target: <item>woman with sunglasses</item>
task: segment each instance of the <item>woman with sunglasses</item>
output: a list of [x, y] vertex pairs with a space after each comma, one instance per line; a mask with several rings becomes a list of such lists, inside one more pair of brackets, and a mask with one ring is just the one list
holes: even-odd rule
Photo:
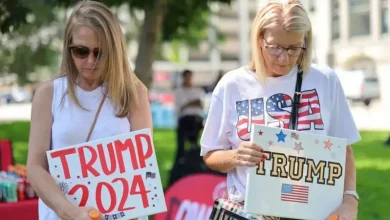
[[[357, 215], [358, 196], [356, 192], [356, 185], [354, 156], [351, 145], [361, 139], [337, 76], [332, 69], [312, 64], [312, 27], [306, 11], [298, 0], [268, 1], [262, 5], [253, 22], [251, 31], [252, 57], [249, 65], [231, 71], [224, 75], [213, 92], [208, 116], [201, 139], [201, 155], [209, 168], [222, 172], [227, 173], [227, 191], [240, 202], [244, 202], [246, 183], [246, 168], [254, 166], [265, 159], [262, 153], [263, 149], [250, 142], [250, 129], [252, 124], [261, 124], [269, 126], [291, 129], [290, 122], [297, 121], [296, 129], [316, 134], [345, 138], [348, 142], [346, 162], [345, 195], [341, 207], [334, 212], [342, 219], [356, 219]], [[299, 72], [302, 72], [301, 103], [296, 113], [291, 113]]]
[[66, 200], [62, 192], [48, 172], [48, 166], [46, 156], [46, 151], [74, 145], [84, 142], [108, 137], [145, 128], [152, 128], [151, 116], [147, 89], [136, 77], [129, 65], [126, 49], [126, 45], [119, 21], [109, 9], [101, 3], [90, 1], [83, 1], [76, 6], [67, 23], [65, 29], [60, 77], [42, 84], [35, 93], [32, 105], [31, 124], [27, 166], [29, 180], [40, 198], [39, 203], [39, 220], [56, 220], [60, 219], [89, 220], [88, 212], [91, 208], [74, 206]]

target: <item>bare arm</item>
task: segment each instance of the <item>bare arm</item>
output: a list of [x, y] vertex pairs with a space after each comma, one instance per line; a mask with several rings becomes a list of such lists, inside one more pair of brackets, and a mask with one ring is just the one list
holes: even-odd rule
[[51, 108], [53, 93], [53, 82], [49, 81], [40, 86], [35, 93], [32, 104], [31, 117], [31, 123], [28, 149], [27, 172], [28, 178], [33, 188], [46, 205], [50, 207], [62, 219], [71, 219], [69, 210], [73, 207], [71, 203], [68, 202], [48, 171], [48, 165], [46, 153], [50, 148], [51, 133], [52, 117]]
[[129, 120], [131, 124], [131, 131], [140, 130], [140, 129], [149, 128], [151, 129], [151, 132], [153, 132], [153, 128], [152, 121], [150, 105], [148, 95], [148, 89], [140, 82], [138, 82], [136, 86], [137, 88], [138, 102], [139, 100], [138, 105], [137, 107], [131, 107], [129, 116]]
[[[355, 191], [356, 189], [356, 170], [354, 156], [353, 150], [351, 146], [349, 145], [347, 146], [346, 161], [346, 169], [344, 186], [344, 190], [350, 190]], [[343, 200], [343, 202], [345, 202], [355, 204], [357, 205], [358, 202], [357, 201], [354, 197], [350, 195], [346, 195]]]
[[216, 151], [211, 151], [204, 156], [203, 159], [205, 163], [210, 169], [225, 173], [233, 169], [237, 166], [235, 158], [235, 150], [214, 150]]
[[237, 149], [229, 150], [216, 150], [208, 152], [203, 158], [206, 165], [211, 169], [216, 170], [220, 172], [225, 173], [237, 167], [248, 167], [253, 166], [265, 160], [266, 155], [261, 153], [265, 151], [254, 143], [249, 141], [243, 141]]

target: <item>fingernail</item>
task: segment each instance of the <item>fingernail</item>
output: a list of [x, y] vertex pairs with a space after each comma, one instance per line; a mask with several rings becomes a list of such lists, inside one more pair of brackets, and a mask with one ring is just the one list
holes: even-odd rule
[[261, 162], [257, 162], [256, 165], [259, 165], [260, 163]]
[[263, 154], [262, 156], [263, 158], [267, 158], [267, 155]]
[[262, 149], [259, 150], [263, 153], [264, 153], [264, 150]]

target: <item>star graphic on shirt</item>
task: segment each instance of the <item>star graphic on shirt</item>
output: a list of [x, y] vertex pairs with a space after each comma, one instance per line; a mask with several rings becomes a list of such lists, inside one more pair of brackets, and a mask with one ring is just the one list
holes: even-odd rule
[[302, 148], [302, 142], [298, 143], [300, 144], [296, 143], [295, 142], [295, 146], [293, 150], [296, 150], [298, 153], [299, 154], [301, 150], [304, 150], [304, 148]]
[[276, 134], [276, 135], [278, 138], [277, 142], [281, 142], [279, 141], [285, 142], [285, 138], [287, 135], [283, 133], [282, 129], [280, 132], [281, 133]]
[[263, 135], [263, 131], [260, 130], [258, 133], [260, 137], [261, 136]]

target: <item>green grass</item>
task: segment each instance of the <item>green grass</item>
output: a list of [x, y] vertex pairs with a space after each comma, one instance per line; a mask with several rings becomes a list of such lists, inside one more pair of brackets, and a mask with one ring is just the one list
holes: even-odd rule
[[[390, 147], [384, 147], [383, 142], [388, 136], [390, 132], [383, 132], [361, 131], [362, 141], [353, 146], [356, 160], [357, 174], [357, 185], [361, 199], [359, 203], [359, 213], [358, 220], [385, 220], [390, 219], [390, 210], [389, 206], [390, 202]], [[162, 130], [156, 129], [154, 132], [154, 144], [163, 184], [167, 186], [170, 171], [173, 164], [173, 159], [176, 149], [175, 133], [171, 130]], [[0, 138], [8, 138], [12, 140], [14, 144], [14, 152], [15, 162], [24, 164], [26, 162], [29, 127], [29, 122], [14, 122], [16, 123], [0, 124]]]

